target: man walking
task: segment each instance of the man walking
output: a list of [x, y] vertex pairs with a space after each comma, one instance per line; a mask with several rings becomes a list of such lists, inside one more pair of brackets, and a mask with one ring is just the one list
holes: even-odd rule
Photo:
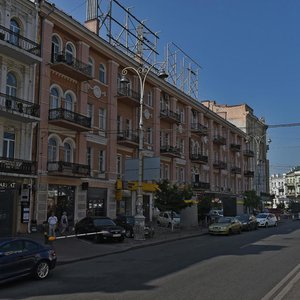
[[51, 236], [55, 237], [56, 236], [55, 232], [58, 220], [53, 211], [51, 215], [48, 219], [49, 231], [49, 237]]

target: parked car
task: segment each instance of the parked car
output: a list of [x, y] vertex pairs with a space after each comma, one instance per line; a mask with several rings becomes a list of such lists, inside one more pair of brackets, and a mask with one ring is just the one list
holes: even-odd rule
[[255, 216], [251, 214], [242, 214], [235, 217], [241, 222], [242, 226], [242, 230], [248, 230], [248, 231], [252, 230], [256, 230], [258, 228], [258, 224], [257, 220]]
[[179, 226], [180, 222], [180, 215], [173, 211], [174, 212], [169, 211], [165, 211], [160, 213], [157, 218], [157, 224], [161, 226], [171, 227], [173, 221], [173, 225], [174, 227]]
[[217, 221], [209, 226], [209, 233], [212, 234], [228, 235], [234, 233], [241, 233], [242, 229], [242, 225], [240, 221], [235, 217], [220, 217]]
[[[125, 236], [129, 238], [133, 237], [134, 235], [134, 228], [135, 220], [134, 216], [127, 216], [121, 215], [123, 216], [119, 216], [115, 219], [115, 223], [120, 226], [122, 226], [125, 230]], [[145, 237], [153, 237], [155, 232], [155, 230], [153, 226], [150, 222], [145, 222], [144, 233], [145, 233]]]
[[208, 219], [208, 222], [211, 224], [217, 222], [220, 217], [223, 217], [223, 210], [219, 209], [212, 209], [212, 211], [211, 209], [207, 215]]
[[275, 215], [271, 213], [259, 213], [256, 217], [258, 222], [258, 226], [261, 227], [277, 226], [278, 224], [278, 223], [277, 219]]
[[83, 236], [87, 238], [92, 238], [95, 242], [108, 241], [116, 241], [123, 242], [125, 234], [125, 229], [122, 227], [117, 225], [112, 219], [108, 217], [96, 216], [89, 216], [80, 220], [75, 226], [75, 234], [81, 234], [99, 232], [95, 234]]
[[31, 275], [38, 279], [45, 279], [49, 275], [50, 271], [55, 267], [57, 259], [55, 251], [49, 245], [45, 246], [37, 242], [27, 238], [0, 238], [0, 283], [6, 282], [18, 278]]

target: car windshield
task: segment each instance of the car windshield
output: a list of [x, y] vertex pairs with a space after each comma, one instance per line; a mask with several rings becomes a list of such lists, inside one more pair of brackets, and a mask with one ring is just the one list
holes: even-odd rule
[[94, 225], [97, 226], [104, 226], [111, 225], [109, 226], [117, 225], [112, 221], [114, 220], [103, 218], [104, 219], [100, 218], [98, 219], [94, 219]]
[[231, 218], [222, 217], [218, 219], [217, 223], [231, 223]]
[[173, 213], [173, 218], [180, 218], [180, 215], [178, 213], [174, 212]]
[[248, 220], [249, 218], [249, 216], [247, 215], [241, 215], [237, 216], [237, 219], [240, 220]]
[[266, 214], [261, 213], [256, 216], [258, 218], [267, 218], [268, 215]]

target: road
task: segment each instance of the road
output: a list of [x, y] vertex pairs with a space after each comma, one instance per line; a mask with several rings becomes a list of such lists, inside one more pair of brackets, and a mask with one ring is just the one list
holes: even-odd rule
[[[213, 236], [207, 235], [139, 249], [80, 262], [58, 266], [47, 280], [36, 282], [28, 279], [8, 284], [0, 290], [0, 299], [70, 299], [74, 300], [81, 299], [147, 299], [156, 300], [181, 299], [229, 300], [241, 299], [245, 300], [262, 299], [266, 300], [273, 299], [275, 294], [283, 290], [282, 280], [288, 279], [291, 283], [295, 275], [299, 276], [300, 246], [300, 222], [286, 221], [275, 228], [263, 228], [255, 231], [229, 236]], [[292, 291], [287, 290], [286, 295], [297, 297]], [[292, 300], [286, 296], [278, 299]], [[289, 290], [289, 285], [284, 286]]]

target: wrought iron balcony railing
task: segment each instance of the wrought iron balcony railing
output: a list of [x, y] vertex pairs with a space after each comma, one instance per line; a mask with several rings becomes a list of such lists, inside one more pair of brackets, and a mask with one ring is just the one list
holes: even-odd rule
[[56, 172], [61, 173], [65, 175], [74, 175], [81, 176], [85, 177], [90, 175], [90, 167], [87, 165], [73, 163], [69, 162], [61, 161], [49, 161], [48, 164], [48, 172]]
[[235, 152], [239, 152], [241, 149], [241, 145], [239, 144], [231, 143], [230, 145], [230, 149]]
[[140, 99], [140, 93], [136, 91], [134, 91], [134, 90], [127, 87], [118, 87], [117, 92], [118, 96], [123, 97], [129, 97], [134, 99], [138, 101], [139, 103]]
[[163, 118], [167, 118], [173, 120], [178, 123], [180, 123], [180, 114], [177, 113], [170, 110], [164, 109], [160, 111], [160, 117]]
[[160, 152], [163, 153], [168, 154], [172, 154], [176, 156], [180, 156], [181, 154], [180, 148], [172, 146], [166, 145], [168, 146], [161, 146], [160, 148]]
[[60, 108], [56, 108], [54, 109], [50, 109], [49, 112], [49, 119], [50, 121], [57, 120], [65, 120], [84, 127], [91, 128], [91, 118], [74, 112], [66, 109]]
[[88, 77], [92, 78], [92, 73], [91, 69], [88, 64], [84, 63], [76, 58], [64, 52], [58, 52], [60, 53], [56, 53], [52, 54], [52, 62], [54, 65], [57, 64], [64, 64], [70, 67], [74, 70], [83, 74]]
[[24, 160], [20, 159], [10, 158], [0, 157], [0, 172], [14, 173], [30, 175], [35, 175], [36, 173], [36, 162], [32, 161]]
[[29, 39], [17, 33], [16, 33], [9, 29], [1, 25], [0, 26], [0, 40], [4, 40], [10, 44], [15, 46], [28, 52], [32, 54], [40, 57], [41, 55], [41, 49], [40, 45]]
[[226, 138], [222, 136], [218, 135], [215, 135], [213, 139], [213, 142], [216, 144], [222, 145], [226, 145]]
[[237, 166], [231, 168], [231, 173], [236, 174], [241, 174], [241, 168], [239, 167], [235, 167]]
[[122, 131], [118, 131], [117, 136], [117, 140], [121, 142], [123, 141], [126, 142], [132, 142], [138, 144], [139, 142], [139, 136], [137, 132], [135, 131], [129, 130], [126, 130]]
[[199, 123], [191, 123], [191, 131], [197, 133], [201, 135], [207, 135], [208, 133], [208, 127], [203, 125]]
[[216, 161], [213, 163], [213, 167], [217, 169], [226, 169], [227, 167], [227, 163], [222, 161]]
[[208, 156], [200, 154], [196, 154], [192, 153], [190, 155], [190, 159], [193, 161], [197, 161], [205, 163], [209, 162], [208, 161]]
[[248, 149], [243, 151], [243, 155], [247, 157], [254, 157], [254, 151]]
[[199, 181], [197, 182], [193, 182], [192, 184], [192, 188], [197, 189], [209, 190], [210, 188], [210, 183], [206, 182], [203, 182]]
[[244, 172], [244, 176], [247, 177], [254, 177], [254, 171], [249, 170], [245, 170]]
[[39, 105], [28, 101], [23, 100], [19, 98], [11, 96], [6, 94], [0, 93], [0, 107], [4, 108], [9, 112], [13, 111], [26, 114], [30, 116], [37, 117], [39, 117], [40, 111], [39, 112], [40, 107]]

